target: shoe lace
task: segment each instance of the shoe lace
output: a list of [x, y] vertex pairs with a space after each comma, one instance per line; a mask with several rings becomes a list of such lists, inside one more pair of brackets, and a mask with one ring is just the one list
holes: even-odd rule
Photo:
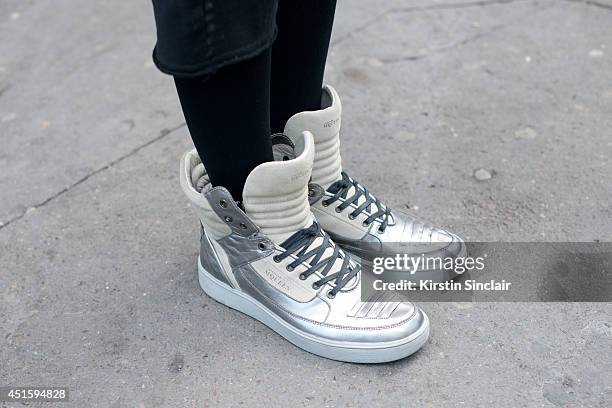
[[[355, 264], [350, 262], [350, 258], [336, 245], [332, 242], [330, 238], [321, 228], [317, 222], [313, 222], [311, 226], [297, 232], [284, 241], [280, 246], [286, 251], [274, 256], [274, 262], [280, 262], [294, 253], [296, 259], [287, 265], [287, 269], [291, 271], [304, 262], [311, 260], [307, 263], [311, 266], [299, 275], [300, 280], [305, 280], [314, 273], [320, 270], [321, 279], [313, 283], [313, 289], [317, 290], [326, 283], [332, 282], [333, 288], [327, 293], [328, 297], [332, 298], [354, 277], [358, 274], [360, 267]], [[338, 258], [342, 259], [342, 264], [337, 272], [330, 273]], [[316, 239], [322, 237], [322, 242], [310, 250], [310, 247]], [[321, 259], [328, 248], [333, 248], [332, 254], [324, 259]]]
[[[322, 201], [323, 206], [328, 206], [343, 197], [344, 201], [336, 207], [336, 212], [341, 212], [353, 204], [359, 206], [349, 214], [350, 219], [354, 219], [364, 211], [370, 212], [370, 215], [363, 221], [363, 225], [367, 226], [377, 219], [380, 221], [379, 232], [384, 232], [388, 225], [392, 213], [390, 209], [355, 180], [349, 177], [347, 173], [342, 172], [342, 179], [334, 182], [326, 191], [334, 195]], [[353, 187], [354, 193], [351, 197], [347, 198], [348, 193]], [[371, 211], [373, 205], [377, 211], [371, 212]], [[364, 198], [360, 205], [359, 202], [362, 197]]]

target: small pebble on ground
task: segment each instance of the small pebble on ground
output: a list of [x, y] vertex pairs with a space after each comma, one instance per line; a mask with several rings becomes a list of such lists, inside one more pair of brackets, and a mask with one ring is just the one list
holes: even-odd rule
[[480, 181], [484, 181], [488, 180], [492, 178], [492, 173], [489, 171], [483, 168], [479, 168], [474, 171], [473, 175], [476, 180]]

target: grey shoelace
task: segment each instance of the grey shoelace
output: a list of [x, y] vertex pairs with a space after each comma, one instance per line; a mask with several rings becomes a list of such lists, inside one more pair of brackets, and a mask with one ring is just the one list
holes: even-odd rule
[[[327, 297], [334, 298], [339, 291], [354, 277], [358, 274], [360, 267], [350, 263], [348, 255], [344, 254], [337, 245], [333, 245], [328, 235], [324, 233], [318, 223], [314, 222], [310, 227], [300, 230], [279, 245], [284, 248], [285, 252], [274, 256], [274, 261], [279, 262], [293, 254], [298, 257], [295, 260], [287, 265], [288, 271], [292, 271], [297, 267], [304, 262], [308, 263], [310, 267], [299, 275], [300, 280], [305, 280], [317, 271], [320, 271], [322, 278], [313, 283], [313, 289], [317, 290], [326, 283], [332, 282], [333, 288], [327, 293]], [[338, 258], [343, 260], [340, 268], [337, 272], [329, 273]], [[323, 242], [312, 249], [308, 250], [312, 243], [319, 237], [323, 237]], [[327, 249], [333, 247], [333, 253], [325, 259], [321, 259]]]
[[[380, 222], [379, 231], [383, 233], [388, 225], [391, 214], [391, 210], [383, 204], [364, 187], [360, 185], [357, 181], [351, 178], [344, 172], [342, 172], [342, 179], [335, 182], [326, 190], [330, 193], [335, 195], [322, 201], [323, 206], [329, 206], [342, 197], [345, 201], [336, 207], [336, 212], [341, 212], [353, 204], [358, 205], [358, 207], [349, 214], [349, 218], [354, 219], [366, 209], [369, 213], [373, 204], [376, 208], [376, 211], [371, 213], [363, 222], [363, 226], [367, 226], [375, 220], [379, 218]], [[351, 197], [347, 198], [348, 192], [354, 186], [354, 193]], [[364, 202], [359, 206], [359, 198], [364, 196]]]

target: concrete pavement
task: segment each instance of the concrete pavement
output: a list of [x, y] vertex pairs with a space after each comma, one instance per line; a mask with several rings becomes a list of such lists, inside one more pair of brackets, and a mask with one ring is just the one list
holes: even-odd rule
[[[57, 406], [99, 407], [301, 406], [492, 406], [501, 407], [608, 406], [612, 396], [612, 304], [567, 304], [423, 304], [432, 321], [431, 341], [419, 353], [398, 363], [366, 366], [328, 361], [300, 351], [262, 325], [209, 299], [197, 286], [195, 267], [198, 245], [198, 224], [178, 185], [178, 159], [190, 143], [170, 78], [156, 71], [150, 60], [154, 31], [150, 2], [6, 1], [0, 5], [0, 161], [0, 385], [68, 385], [72, 401]], [[344, 0], [340, 2], [326, 77], [343, 96], [343, 161], [352, 174], [395, 208], [406, 208], [477, 241], [611, 241], [612, 235], [612, 1], [515, 0], [501, 1]]]

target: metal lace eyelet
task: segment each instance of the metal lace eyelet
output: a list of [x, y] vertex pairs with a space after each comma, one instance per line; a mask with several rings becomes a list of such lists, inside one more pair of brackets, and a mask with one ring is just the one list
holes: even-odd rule
[[354, 216], [351, 212], [348, 216], [348, 218], [351, 220], [353, 220], [357, 217], [355, 216]]
[[330, 203], [326, 200], [322, 200], [321, 202], [323, 207], [328, 207]]
[[335, 206], [335, 210], [337, 213], [341, 213], [343, 211], [338, 205], [336, 208]]
[[231, 218], [233, 217], [227, 216], [224, 217], [225, 222], [230, 223], [231, 223], [233, 219]]
[[275, 263], [280, 263], [281, 261], [279, 257], [277, 256], [279, 255], [275, 255], [274, 257], [273, 255], [273, 259]]
[[362, 221], [362, 226], [367, 227], [371, 224], [365, 221], [363, 223]]
[[313, 190], [309, 190], [308, 192], [308, 196], [311, 197], [313, 197], [315, 195], [315, 191]]
[[378, 234], [383, 234], [385, 231], [383, 229], [379, 228], [377, 230]]
[[331, 299], [335, 298], [336, 294], [335, 293], [334, 294], [331, 290], [327, 292], [327, 297]]
[[286, 269], [288, 272], [292, 272], [294, 269], [291, 265], [287, 265], [286, 268]]
[[228, 204], [226, 200], [222, 199], [219, 201], [219, 205], [223, 208], [227, 208]]
[[267, 249], [266, 245], [264, 243], [260, 242], [258, 245], [258, 247], [260, 250], [264, 250]]
[[247, 225], [244, 223], [242, 222], [239, 224], [240, 228], [245, 229], [247, 229]]
[[299, 279], [302, 280], [306, 280], [307, 278], [302, 272], [299, 276]]
[[316, 282], [312, 284], [312, 287], [314, 290], [318, 290], [320, 287]]

